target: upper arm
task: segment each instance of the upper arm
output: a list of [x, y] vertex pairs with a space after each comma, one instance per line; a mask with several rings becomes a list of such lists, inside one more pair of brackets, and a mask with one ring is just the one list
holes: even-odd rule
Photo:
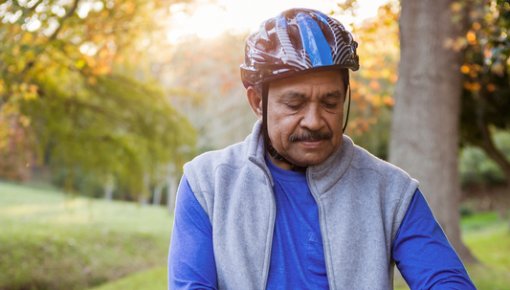
[[440, 226], [435, 219], [425, 199], [419, 190], [417, 189], [409, 206], [395, 238], [392, 248], [393, 258], [402, 275], [412, 289], [441, 289], [444, 287], [454, 287], [449, 289], [475, 289], [461, 261], [447, 239]]
[[168, 260], [168, 289], [216, 289], [217, 279], [212, 240], [212, 227], [208, 215], [197, 200], [187, 181], [186, 177], [183, 176], [177, 193], [176, 206], [174, 217], [174, 223]]

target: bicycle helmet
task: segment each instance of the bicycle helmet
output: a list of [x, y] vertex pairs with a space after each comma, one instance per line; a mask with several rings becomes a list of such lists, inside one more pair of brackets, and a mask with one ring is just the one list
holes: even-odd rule
[[245, 61], [241, 66], [241, 78], [245, 87], [254, 86], [280, 78], [286, 77], [313, 69], [324, 69], [345, 68], [355, 71], [359, 69], [359, 60], [356, 53], [357, 43], [352, 36], [339, 21], [315, 10], [309, 9], [290, 9], [273, 18], [269, 19], [262, 23], [259, 30], [248, 37], [245, 48]]
[[347, 113], [343, 129], [345, 131], [349, 114], [350, 102], [349, 69], [355, 71], [359, 69], [359, 59], [356, 53], [357, 43], [352, 36], [339, 21], [315, 10], [298, 8], [285, 11], [275, 17], [269, 19], [262, 23], [259, 30], [248, 37], [245, 47], [245, 62], [240, 66], [242, 82], [245, 88], [254, 87], [258, 89], [262, 96], [263, 114], [262, 123], [265, 145], [268, 152], [273, 158], [286, 162], [296, 170], [304, 169], [293, 164], [284, 158], [271, 144], [267, 127], [267, 100], [270, 81], [316, 70], [338, 70], [342, 72], [345, 88], [349, 93]]

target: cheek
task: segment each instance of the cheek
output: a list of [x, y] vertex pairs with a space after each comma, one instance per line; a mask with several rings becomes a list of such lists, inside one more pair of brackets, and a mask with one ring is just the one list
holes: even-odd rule
[[[270, 138], [274, 145], [279, 144], [283, 144], [287, 143], [289, 136], [294, 133], [296, 126], [299, 122], [296, 121], [292, 116], [288, 116], [273, 114], [272, 116], [268, 116], [268, 126], [269, 126], [268, 130]], [[267, 111], [270, 113], [272, 111]]]

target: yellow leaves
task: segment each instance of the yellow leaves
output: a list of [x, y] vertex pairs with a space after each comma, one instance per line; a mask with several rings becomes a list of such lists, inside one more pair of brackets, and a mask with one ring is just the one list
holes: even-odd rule
[[12, 53], [13, 57], [17, 57], [20, 53], [20, 49], [19, 46], [16, 45], [12, 50]]
[[13, 102], [7, 102], [0, 107], [0, 119], [2, 118], [4, 119], [13, 115], [17, 115], [19, 112], [19, 107]]
[[478, 22], [474, 22], [472, 25], [473, 30], [478, 31], [476, 30], [480, 30], [481, 26], [482, 25]]
[[454, 39], [450, 38], [447, 38], [444, 42], [443, 46], [445, 47], [443, 48], [454, 50], [452, 51], [458, 52], [465, 48], [467, 44], [467, 41], [465, 37], [459, 37]]
[[7, 146], [8, 146], [9, 136], [9, 129], [4, 119], [0, 114], [0, 152], [4, 151]]
[[38, 96], [37, 91], [38, 87], [36, 85], [30, 84], [29, 85], [25, 84], [24, 83], [25, 87], [23, 89], [23, 99], [28, 101], [32, 100], [37, 99]]
[[88, 84], [92, 85], [96, 85], [97, 83], [97, 78], [93, 77], [88, 77], [87, 80]]
[[132, 2], [125, 2], [124, 4], [123, 2], [122, 8], [124, 12], [125, 10], [125, 13], [129, 15], [133, 13], [134, 12], [136, 7], [134, 3]]
[[396, 83], [398, 79], [398, 75], [394, 74], [392, 74], [389, 79], [390, 79], [391, 83], [395, 84]]
[[381, 87], [378, 81], [374, 80], [372, 80], [369, 84], [370, 88], [376, 91], [378, 91]]
[[28, 44], [32, 42], [33, 40], [33, 34], [31, 33], [23, 33], [21, 40], [22, 43], [26, 43]]
[[467, 32], [466, 37], [467, 41], [469, 44], [473, 45], [477, 43], [477, 38], [475, 32], [470, 30], [470, 31]]
[[0, 96], [6, 92], [6, 88], [5, 83], [2, 78], [1, 80], [0, 78]]
[[[482, 85], [478, 82], [465, 82], [463, 85], [465, 89], [475, 93], [479, 92], [482, 88]], [[486, 85], [485, 88], [487, 92], [492, 93], [496, 91], [496, 85], [492, 83], [490, 83]]]
[[394, 105], [394, 100], [391, 96], [387, 95], [379, 95], [375, 94], [370, 96], [370, 102], [373, 108], [383, 107], [384, 106], [389, 107], [393, 107]]
[[93, 68], [92, 73], [95, 75], [103, 75], [107, 74], [111, 72], [111, 67], [108, 65], [104, 63], [102, 63], [97, 65]]
[[470, 72], [470, 68], [469, 65], [464, 64], [463, 66], [462, 64], [460, 71], [464, 74], [468, 74]]
[[463, 8], [463, 4], [459, 2], [461, 1], [456, 1], [451, 4], [450, 9], [453, 13], [457, 13], [461, 11]]
[[385, 79], [389, 79], [392, 76], [393, 72], [386, 68], [385, 68], [380, 71], [380, 76]]
[[473, 79], [478, 77], [482, 70], [482, 68], [480, 65], [476, 64], [463, 64], [460, 68], [460, 72], [465, 75], [469, 75]]
[[24, 128], [28, 128], [30, 125], [31, 121], [29, 117], [22, 115], [19, 118], [19, 122]]
[[466, 89], [472, 92], [476, 92], [480, 91], [481, 87], [480, 83], [476, 82], [465, 82], [463, 85], [465, 89]]
[[394, 99], [390, 96], [384, 96], [383, 99], [383, 104], [389, 107], [393, 107], [395, 103]]
[[[18, 101], [30, 101], [38, 98], [38, 86], [34, 84], [28, 83], [19, 83], [12, 84], [8, 92], [3, 83], [0, 82], [0, 94], [3, 89], [3, 93], [9, 94], [9, 99], [14, 103]], [[3, 110], [9, 110], [17, 107], [9, 108], [11, 107], [4, 108], [8, 103], [1, 106]], [[6, 112], [2, 111], [0, 114]], [[8, 112], [11, 113], [13, 112]]]
[[86, 63], [87, 62], [83, 59], [80, 59], [75, 62], [75, 66], [77, 69], [81, 69], [85, 67]]

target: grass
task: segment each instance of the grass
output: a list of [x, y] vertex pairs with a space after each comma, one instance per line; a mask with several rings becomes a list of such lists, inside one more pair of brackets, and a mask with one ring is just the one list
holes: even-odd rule
[[0, 289], [18, 290], [25, 289], [84, 289], [123, 277], [143, 270], [165, 265], [171, 229], [171, 216], [162, 207], [142, 207], [132, 203], [122, 202], [109, 202], [67, 195], [48, 189], [39, 189], [0, 182], [0, 252], [2, 256], [0, 260]]
[[166, 276], [167, 272], [167, 267], [158, 267], [149, 270], [143, 271], [115, 281], [106, 284], [102, 286], [96, 287], [89, 290], [120, 290], [118, 289], [126, 290], [155, 289], [162, 290], [167, 288], [167, 280]]
[[[166, 289], [166, 260], [171, 224], [171, 218], [163, 207], [142, 207], [132, 203], [120, 202], [109, 202], [66, 195], [52, 189], [40, 189], [0, 182], [0, 289], [18, 290], [27, 289], [47, 289], [132, 290], [138, 289], [153, 290]], [[468, 265], [468, 270], [478, 289], [486, 290], [510, 289], [510, 230], [508, 221], [504, 221], [495, 213], [479, 213], [462, 219], [462, 226], [464, 240], [473, 253], [482, 263], [475, 265]], [[396, 289], [408, 289], [403, 280], [396, 279]]]

